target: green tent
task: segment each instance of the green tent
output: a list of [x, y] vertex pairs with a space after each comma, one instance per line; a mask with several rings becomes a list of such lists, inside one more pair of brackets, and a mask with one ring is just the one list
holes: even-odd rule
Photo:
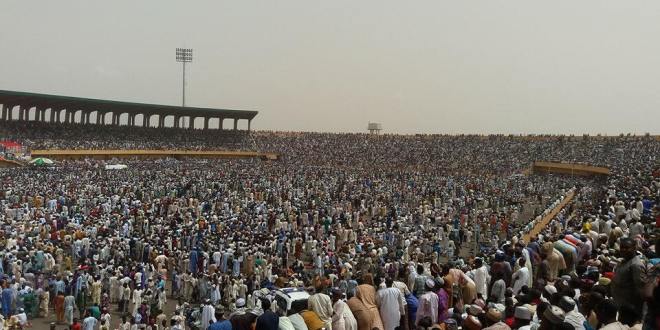
[[47, 158], [40, 157], [38, 158], [32, 159], [29, 163], [33, 165], [40, 166], [44, 166], [53, 165], [54, 163], [53, 161]]

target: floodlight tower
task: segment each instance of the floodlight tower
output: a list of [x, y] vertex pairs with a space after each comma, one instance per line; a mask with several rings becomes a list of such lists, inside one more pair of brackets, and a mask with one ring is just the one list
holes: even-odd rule
[[[185, 99], [186, 77], [186, 63], [191, 63], [193, 57], [192, 55], [193, 49], [183, 48], [176, 48], [176, 61], [181, 62], [183, 66], [182, 87], [182, 107], [185, 107]], [[184, 120], [184, 128], [185, 126], [185, 118]]]
[[176, 48], [176, 60], [177, 62], [181, 62], [183, 66], [182, 87], [182, 106], [185, 107], [185, 83], [186, 75], [185, 73], [186, 63], [191, 63], [192, 61], [192, 49], [180, 48]]

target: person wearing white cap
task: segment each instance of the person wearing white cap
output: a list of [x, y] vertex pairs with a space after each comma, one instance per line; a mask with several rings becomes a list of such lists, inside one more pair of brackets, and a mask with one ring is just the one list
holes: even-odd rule
[[565, 313], [565, 317], [564, 321], [570, 324], [577, 330], [583, 330], [585, 329], [584, 325], [586, 321], [585, 317], [576, 309], [576, 304], [574, 300], [570, 297], [564, 296], [559, 301], [558, 305]]
[[518, 330], [530, 330], [532, 325], [530, 325], [532, 318], [533, 314], [531, 310], [527, 307], [523, 305], [524, 306], [517, 306], [514, 311], [515, 325]]
[[438, 318], [439, 300], [438, 296], [433, 290], [435, 287], [435, 281], [432, 279], [427, 279], [425, 283], [426, 291], [419, 299], [419, 306], [417, 312], [415, 324], [418, 325], [420, 321], [425, 317], [429, 317], [434, 325], [437, 322]]

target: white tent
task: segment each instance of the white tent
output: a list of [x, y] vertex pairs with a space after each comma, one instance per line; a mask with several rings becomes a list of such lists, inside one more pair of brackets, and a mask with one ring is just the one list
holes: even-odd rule
[[105, 169], [108, 170], [119, 170], [128, 168], [128, 166], [123, 164], [107, 164], [109, 165], [105, 165]]

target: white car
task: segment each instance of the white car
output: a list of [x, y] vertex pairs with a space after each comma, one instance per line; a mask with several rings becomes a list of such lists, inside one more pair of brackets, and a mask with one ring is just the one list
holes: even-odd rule
[[297, 288], [293, 287], [291, 288], [285, 288], [279, 289], [274, 291], [275, 299], [276, 304], [278, 309], [282, 311], [286, 314], [290, 311], [292, 307], [292, 303], [300, 302], [297, 304], [302, 304], [307, 305], [307, 301], [311, 295], [303, 288]]

